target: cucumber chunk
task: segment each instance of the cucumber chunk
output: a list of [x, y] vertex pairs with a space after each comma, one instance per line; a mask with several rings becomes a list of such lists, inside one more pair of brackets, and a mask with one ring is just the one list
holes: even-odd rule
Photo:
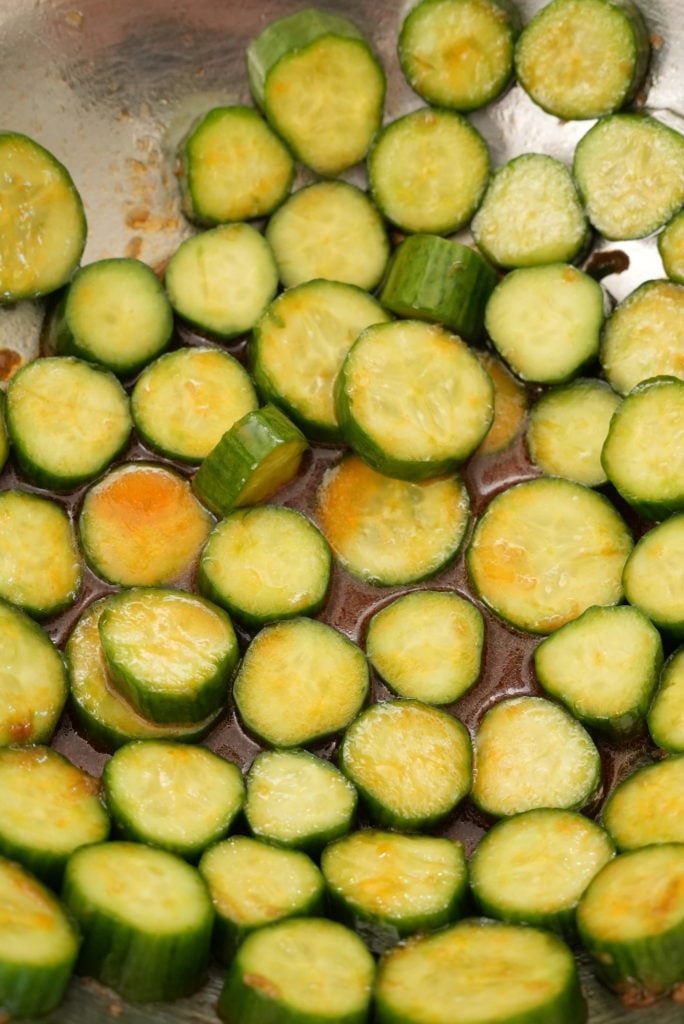
[[346, 730], [339, 752], [339, 762], [343, 771], [359, 790], [372, 821], [381, 826], [408, 831], [426, 829], [443, 820], [468, 793], [471, 783], [472, 755], [469, 734], [461, 722], [445, 712], [414, 700], [394, 700], [370, 705]]
[[622, 572], [633, 545], [628, 528], [614, 507], [605, 497], [578, 484], [555, 477], [541, 477], [514, 486], [494, 497], [477, 523], [467, 553], [468, 570], [478, 595], [498, 615], [520, 629], [535, 633], [549, 633], [578, 616], [590, 606], [617, 604], [623, 596]]
[[329, 470], [323, 479], [317, 495], [317, 516], [323, 532], [344, 568], [359, 579], [381, 586], [410, 583], [427, 578], [444, 568], [457, 554], [469, 522], [470, 501], [465, 485], [457, 475], [417, 483], [394, 479], [376, 472], [357, 456], [347, 456]]
[[684, 648], [678, 648], [667, 660], [661, 673], [657, 690], [647, 716], [648, 729], [652, 739], [658, 747], [675, 754], [684, 754]]
[[681, 567], [684, 556], [684, 514], [672, 516], [647, 532], [639, 539], [625, 565], [623, 578], [625, 597], [651, 619], [658, 628], [676, 637], [684, 637], [684, 593], [681, 587]]
[[320, 279], [342, 282], [370, 291], [378, 285], [384, 273], [390, 253], [387, 233], [382, 217], [367, 194], [357, 187], [344, 181], [316, 182], [298, 190], [283, 203], [270, 219], [266, 231], [266, 237], [272, 249], [282, 284], [287, 288]]
[[5, 131], [0, 133], [0, 207], [3, 211], [0, 250], [0, 304], [33, 298], [53, 292], [66, 283], [79, 263], [86, 241], [86, 220], [81, 198], [67, 169], [47, 150], [34, 140], [20, 133]]
[[203, 854], [198, 868], [209, 888], [216, 916], [213, 945], [215, 953], [224, 965], [230, 963], [243, 939], [253, 930], [276, 921], [295, 916], [317, 916], [323, 909], [324, 879], [318, 868], [308, 855], [298, 850], [280, 848], [247, 836], [236, 835], [214, 845]]
[[503, 817], [542, 807], [576, 810], [585, 806], [598, 792], [601, 782], [601, 759], [593, 740], [581, 724], [561, 707], [542, 697], [523, 696], [500, 700], [485, 713], [478, 726], [475, 739], [475, 761], [472, 800], [485, 812], [496, 817]]
[[502, 94], [512, 79], [514, 43], [519, 27], [520, 17], [514, 5], [506, 0], [424, 0], [412, 9], [403, 21], [398, 40], [398, 51], [401, 67], [411, 87], [429, 104], [469, 112], [484, 106]]
[[355, 788], [333, 764], [305, 750], [272, 750], [260, 752], [254, 760], [247, 775], [246, 786], [245, 817], [253, 836], [281, 847], [304, 850], [312, 855], [319, 852], [328, 843], [347, 833], [350, 829], [356, 812], [358, 798]]
[[246, 650], [234, 683], [234, 699], [241, 718], [246, 728], [273, 746], [286, 748], [308, 745], [341, 731], [350, 723], [365, 701], [369, 686], [369, 672], [363, 652], [344, 635], [325, 623], [304, 616], [265, 626], [254, 638]]
[[204, 980], [210, 950], [213, 910], [207, 889], [197, 870], [169, 852], [121, 840], [103, 844], [92, 844], [75, 852], [67, 864], [63, 889], [64, 900], [83, 933], [83, 942], [76, 967], [77, 973], [93, 977], [129, 1001], [140, 1002], [175, 999], [193, 993]]
[[684, 284], [684, 210], [682, 210], [669, 221], [658, 237], [658, 250], [662, 260], [665, 271], [669, 279], [679, 284]]
[[477, 208], [487, 185], [490, 172], [490, 156], [485, 140], [475, 127], [460, 114], [445, 109], [421, 108], [392, 121], [383, 128], [370, 151], [367, 162], [370, 187], [375, 202], [385, 216], [401, 230], [411, 233], [451, 234], [467, 223]]
[[621, 781], [608, 798], [602, 812], [602, 823], [620, 850], [630, 850], [654, 844], [677, 842], [684, 843], [684, 757], [671, 756], [654, 764], [643, 766]]
[[644, 380], [659, 376], [684, 376], [682, 369], [682, 353], [684, 349], [684, 286], [661, 279], [643, 283], [618, 304], [607, 320], [603, 330], [600, 354], [600, 362], [607, 380], [616, 391], [624, 395]]
[[491, 427], [477, 451], [478, 455], [488, 455], [497, 453], [509, 447], [521, 432], [529, 404], [528, 391], [524, 384], [513, 375], [503, 361], [495, 354], [487, 350], [481, 350], [477, 355], [492, 381], [494, 388], [494, 417]]
[[256, 111], [246, 106], [234, 105], [214, 108], [205, 113], [191, 129], [180, 148], [180, 180], [183, 210], [190, 219], [201, 225], [210, 226], [235, 221], [245, 221], [268, 215], [285, 199], [292, 185], [295, 168], [293, 159], [287, 148]]

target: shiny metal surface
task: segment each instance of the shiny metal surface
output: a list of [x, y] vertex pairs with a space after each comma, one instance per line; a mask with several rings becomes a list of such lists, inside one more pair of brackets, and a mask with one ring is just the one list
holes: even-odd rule
[[[89, 0], [0, 0], [0, 84], [3, 115], [1, 128], [21, 131], [38, 139], [67, 165], [84, 200], [89, 227], [84, 263], [107, 256], [135, 255], [154, 266], [164, 261], [191, 230], [180, 213], [174, 169], [176, 144], [196, 114], [222, 102], [250, 102], [243, 58], [246, 43], [269, 21], [306, 5], [293, 0]], [[575, 144], [594, 122], [562, 123], [536, 108], [515, 85], [499, 102], [471, 117], [489, 141], [495, 166], [526, 150], [547, 152], [569, 163]], [[684, 131], [684, 8], [679, 0], [643, 0], [642, 7], [652, 33], [654, 52], [646, 109]], [[130, 1007], [89, 981], [74, 984], [63, 1007], [46, 1019], [49, 1024], [80, 1024], [116, 1020], [124, 1024], [214, 1021], [218, 976], [197, 997], [166, 1006]], [[405, 83], [398, 66], [395, 47], [398, 28], [411, 3], [404, 0], [326, 0], [319, 7], [351, 16], [373, 43], [388, 73], [388, 89], [386, 121], [423, 104]], [[682, 1024], [684, 1008], [667, 1002], [652, 1008], [627, 1011], [583, 969], [591, 1009], [590, 1024]], [[598, 242], [598, 248], [621, 249], [630, 256], [629, 270], [604, 278], [604, 286], [618, 300], [642, 281], [664, 274], [653, 238], [619, 245]], [[0, 310], [0, 347], [20, 352], [24, 359], [36, 353], [42, 309], [40, 302]], [[538, 0], [519, 0], [525, 20], [543, 4]], [[346, 177], [362, 182], [358, 169]]]

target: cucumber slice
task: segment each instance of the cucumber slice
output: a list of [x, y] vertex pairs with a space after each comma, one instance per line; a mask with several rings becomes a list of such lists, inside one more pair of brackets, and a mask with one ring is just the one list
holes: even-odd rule
[[500, 96], [512, 80], [514, 42], [519, 28], [520, 16], [513, 4], [505, 0], [424, 0], [412, 9], [403, 21], [398, 40], [399, 59], [404, 74], [412, 88], [429, 104], [464, 111], [471, 111], [484, 106]]
[[366, 193], [356, 186], [343, 181], [327, 181], [312, 184], [300, 189], [287, 199], [271, 218], [266, 228], [266, 237], [272, 248], [282, 284], [287, 288], [320, 279], [342, 282], [370, 291], [378, 285], [385, 271], [390, 251], [386, 228], [380, 214]]
[[484, 350], [476, 354], [489, 375], [494, 387], [494, 417], [491, 427], [477, 451], [478, 455], [489, 455], [502, 451], [511, 445], [522, 429], [526, 416], [529, 401], [526, 387], [513, 375], [501, 359], [489, 351]]
[[373, 958], [361, 940], [350, 930], [338, 923], [321, 918], [294, 918], [261, 928], [246, 938], [231, 964], [217, 1006], [218, 1015], [225, 1021], [238, 1021], [242, 1024], [295, 1024], [302, 1021], [332, 1024], [364, 1024], [368, 1020], [375, 967]]
[[229, 965], [242, 941], [251, 931], [279, 920], [295, 916], [317, 916], [323, 909], [324, 880], [322, 874], [312, 860], [303, 851], [279, 848], [247, 836], [232, 836], [207, 850], [200, 860], [199, 870], [209, 888], [216, 915], [213, 948], [222, 963]]
[[97, 622], [107, 666], [115, 686], [141, 715], [162, 723], [184, 721], [199, 722], [225, 704], [228, 685], [238, 659], [238, 642], [229, 617], [224, 611], [203, 598], [183, 591], [137, 588], [112, 595]]
[[408, 831], [426, 829], [445, 819], [467, 794], [471, 784], [472, 754], [469, 734], [461, 722], [445, 712], [415, 700], [394, 700], [370, 705], [346, 730], [339, 752], [340, 767], [358, 789], [373, 822], [381, 826]]
[[328, 843], [347, 833], [351, 829], [357, 806], [357, 794], [355, 788], [333, 764], [305, 750], [272, 750], [259, 753], [248, 771], [246, 783], [245, 817], [251, 831], [257, 838], [285, 848], [302, 849], [311, 854], [318, 853]]
[[606, 322], [603, 330], [600, 354], [601, 366], [608, 381], [615, 390], [624, 395], [644, 380], [659, 376], [682, 376], [682, 354], [684, 347], [684, 286], [662, 280], [656, 280], [643, 283], [618, 304]]
[[684, 510], [684, 446], [681, 439], [684, 426], [684, 378], [660, 377], [644, 381], [636, 386], [623, 400], [611, 420], [602, 451], [601, 460], [608, 479], [625, 500], [647, 519], [661, 519], [673, 512]]
[[278, 281], [277, 270], [270, 245], [254, 227], [244, 222], [219, 226], [195, 235], [183, 241], [167, 263], [164, 281], [169, 300], [178, 316], [211, 337], [226, 340], [240, 335], [250, 330], [276, 293]]
[[619, 240], [645, 237], [662, 227], [684, 203], [684, 135], [647, 114], [614, 114], [600, 119], [580, 140], [575, 150], [573, 172], [590, 222], [606, 239]]
[[421, 108], [392, 121], [383, 128], [375, 142], [367, 160], [370, 188], [375, 202], [385, 216], [401, 230], [411, 233], [451, 234], [467, 224], [480, 203], [490, 175], [490, 157], [486, 142], [477, 129], [460, 114], [443, 109]]
[[341, 731], [352, 721], [368, 696], [369, 672], [363, 652], [345, 636], [325, 623], [304, 616], [265, 626], [252, 640], [245, 653], [234, 683], [233, 693], [236, 706], [245, 727], [272, 746], [281, 747], [305, 746]]
[[81, 198], [67, 169], [47, 150], [34, 140], [19, 133], [7, 131], [0, 133], [0, 207], [3, 211], [0, 251], [0, 304], [33, 298], [53, 292], [67, 282], [79, 263], [86, 241], [86, 220]]
[[190, 860], [198, 858], [205, 848], [226, 836], [244, 802], [244, 785], [239, 766], [204, 747], [159, 740], [143, 740], [125, 744], [105, 764], [102, 779], [107, 806], [120, 834], [126, 838], [164, 849]]
[[562, 702], [577, 718], [588, 726], [614, 737], [627, 737], [643, 731], [646, 714], [658, 680], [663, 658], [663, 648], [660, 634], [650, 621], [636, 608], [628, 606], [607, 607], [593, 607], [543, 641], [534, 651], [534, 665], [538, 681], [548, 695]]
[[484, 620], [478, 608], [468, 600], [455, 593], [423, 590], [403, 595], [374, 614], [369, 622], [365, 643], [367, 655], [372, 666], [394, 693], [399, 696], [439, 705], [455, 702], [475, 683], [480, 673], [484, 640]]
[[660, 629], [677, 637], [684, 637], [684, 594], [681, 587], [681, 565], [684, 558], [684, 513], [671, 517], [647, 532], [639, 539], [625, 565], [623, 579], [625, 595], [628, 601], [640, 609]]
[[148, 366], [137, 379], [131, 395], [131, 410], [136, 429], [144, 442], [151, 448], [164, 456], [184, 462], [197, 463], [204, 459], [236, 421], [259, 406], [250, 376], [236, 358], [220, 349], [201, 346], [179, 348], [164, 355]]
[[204, 548], [199, 565], [198, 585], [201, 593], [249, 626], [260, 626], [270, 621], [302, 615], [313, 616], [323, 608], [330, 584], [332, 561], [329, 545], [318, 529], [302, 514], [285, 506], [266, 505], [233, 512], [216, 525]]
[[678, 648], [667, 660], [662, 671], [656, 693], [648, 713], [647, 720], [648, 728], [652, 739], [657, 746], [669, 752], [676, 754], [684, 753], [684, 648]]
[[247, 414], [236, 421], [202, 462], [193, 480], [194, 491], [205, 505], [218, 516], [225, 517], [238, 507], [256, 504], [271, 497], [296, 476], [308, 444], [304, 435], [276, 406], [269, 404]]
[[0, 493], [0, 598], [17, 605], [33, 617], [41, 619], [50, 617], [74, 604], [81, 588], [82, 567], [70, 519], [62, 507], [52, 500], [27, 492], [10, 489]]
[[0, 854], [21, 864], [53, 889], [60, 885], [67, 860], [76, 849], [87, 844], [107, 840], [110, 829], [109, 817], [100, 799], [98, 780], [76, 766], [52, 748], [40, 746], [12, 747], [0, 750]]
[[684, 932], [684, 844], [662, 844], [620, 855], [606, 865], [594, 879], [580, 901], [577, 917], [581, 940], [593, 959], [595, 969], [604, 982], [617, 993], [625, 1005], [645, 1006], [681, 984], [684, 968], [682, 951]]
[[16, 744], [37, 744], [49, 742], [56, 728], [67, 698], [68, 686], [63, 659], [47, 634], [27, 615], [18, 608], [0, 599], [0, 663], [2, 670], [0, 677], [0, 747]]
[[[487, 433], [493, 417], [493, 388], [490, 379], [475, 355], [461, 339], [437, 325], [414, 320], [400, 320], [368, 327], [355, 341], [345, 359], [336, 385], [338, 418], [346, 443], [376, 471], [392, 478], [419, 481], [453, 473], [472, 453]], [[402, 402], [397, 404], [397, 395], [402, 395]]]
[[317, 495], [317, 516], [323, 532], [343, 567], [355, 577], [378, 586], [388, 586], [419, 581], [437, 573], [456, 557], [469, 522], [470, 502], [465, 485], [458, 476], [415, 483], [393, 479], [375, 471], [357, 456], [347, 456], [329, 470], [324, 477]]
[[132, 426], [128, 397], [116, 378], [109, 372], [74, 357], [49, 357], [31, 361], [16, 373], [9, 384], [7, 395], [7, 425], [18, 468], [32, 484], [58, 492], [68, 492], [98, 476], [128, 444]]
[[672, 756], [657, 763], [643, 766], [621, 781], [608, 798], [602, 812], [602, 822], [620, 851], [631, 850], [650, 845], [675, 842], [684, 844], [684, 757]]
[[615, 112], [632, 101], [644, 82], [650, 58], [650, 45], [648, 29], [639, 10], [631, 0], [555, 0], [545, 5], [528, 23], [518, 39], [515, 51], [515, 65], [518, 81], [535, 102], [549, 113], [563, 120], [591, 119]]
[[527, 422], [525, 436], [527, 448], [531, 459], [544, 475], [560, 476], [589, 487], [596, 487], [606, 483], [607, 477], [601, 462], [601, 453], [613, 414], [620, 403], [620, 398], [606, 382], [593, 378], [582, 378], [542, 394], [531, 408]]
[[50, 323], [51, 345], [57, 355], [75, 356], [102, 366], [121, 377], [131, 377], [162, 352], [169, 344], [173, 329], [173, 313], [161, 283], [152, 269], [140, 260], [132, 258], [114, 258], [94, 262], [76, 272]]
[[485, 915], [516, 924], [537, 925], [574, 938], [576, 907], [587, 886], [602, 867], [614, 856], [615, 850], [611, 839], [599, 825], [575, 812], [552, 808], [540, 808], [518, 814], [500, 821], [480, 840], [469, 863], [470, 883], [477, 907]]
[[83, 847], [72, 856], [67, 866], [63, 889], [63, 898], [83, 933], [83, 942], [76, 969], [78, 973], [93, 977], [129, 1001], [140, 1002], [176, 999], [194, 992], [204, 980], [210, 950], [213, 910], [207, 889], [197, 870], [173, 854], [136, 843], [116, 841]]
[[0, 1007], [13, 1018], [42, 1016], [57, 1008], [64, 997], [78, 953], [80, 938], [73, 923], [53, 894], [16, 863], [0, 858]]
[[191, 220], [206, 226], [235, 221], [245, 221], [268, 215], [285, 199], [292, 185], [295, 168], [293, 159], [287, 148], [256, 111], [246, 106], [234, 105], [214, 108], [205, 113], [192, 128], [180, 147], [180, 180], [183, 210]]
[[568, 380], [593, 361], [598, 354], [600, 334], [604, 319], [604, 296], [602, 288], [592, 277], [565, 263], [553, 263], [542, 266], [522, 267], [506, 275], [495, 287], [486, 305], [485, 326], [496, 349], [515, 373], [524, 380], [547, 384], [559, 383]]
[[400, 316], [440, 323], [452, 330], [467, 342], [476, 343], [482, 340], [484, 332], [484, 312], [487, 301], [497, 283], [497, 275], [491, 266], [472, 248], [436, 235], [420, 234], [407, 237], [395, 249], [379, 299], [385, 307]]
[[662, 260], [665, 271], [669, 279], [680, 284], [684, 284], [684, 209], [670, 220], [658, 237], [658, 250]]
[[582, 251], [588, 236], [588, 224], [571, 174], [561, 162], [546, 154], [526, 153], [507, 162], [495, 172], [471, 226], [477, 246], [491, 262], [505, 268], [528, 267], [546, 263], [571, 262]]
[[602, 495], [573, 482], [553, 477], [541, 477], [514, 486], [494, 497], [476, 525], [467, 552], [467, 565], [471, 580], [480, 598], [498, 615], [520, 629], [535, 633], [550, 633], [578, 616], [590, 606], [617, 604], [623, 596], [622, 571], [634, 544], [627, 526], [612, 504]]
[[189, 742], [198, 741], [211, 730], [225, 710], [224, 705], [200, 722], [156, 723], [143, 717], [117, 693], [107, 671], [97, 623], [109, 599], [105, 598], [97, 601], [87, 607], [72, 630], [65, 646], [65, 656], [70, 687], [70, 709], [76, 721], [85, 734], [97, 748], [112, 751], [131, 740], [164, 739]]
[[357, 27], [347, 18], [311, 8], [271, 22], [247, 47], [247, 70], [252, 94], [276, 131], [287, 143], [300, 161], [322, 176], [334, 176], [362, 160], [381, 121], [385, 94], [385, 76], [381, 66]]
[[482, 920], [466, 920], [433, 935], [422, 937], [394, 948], [380, 961], [375, 991], [377, 1024], [451, 1024], [457, 1006], [459, 1024], [523, 1024], [583, 1024], [587, 1019], [587, 1008], [581, 991], [578, 973], [571, 951], [559, 937], [538, 929]]
[[476, 805], [492, 816], [503, 817], [542, 807], [576, 810], [588, 804], [597, 793], [601, 783], [601, 759], [593, 740], [581, 724], [561, 707], [542, 697], [522, 696], [500, 700], [489, 709], [479, 722], [474, 742], [475, 754], [474, 778], [471, 796]]
[[250, 364], [257, 388], [264, 399], [279, 406], [310, 440], [339, 443], [341, 439], [335, 404], [334, 385], [345, 357], [356, 337], [368, 326], [391, 319], [377, 301], [360, 288], [336, 281], [313, 280], [287, 290], [275, 299], [255, 327], [249, 345]]
[[[108, 582], [122, 586], [166, 586], [185, 576], [194, 566], [213, 525], [212, 519], [193, 494], [188, 481], [171, 469], [159, 464], [134, 462], [121, 464], [88, 489], [82, 505], [78, 521], [80, 537], [86, 559], [92, 570]], [[173, 546], [167, 543], [168, 537], [173, 537]]]
[[5, 391], [0, 391], [0, 472], [4, 467], [10, 454], [10, 446], [6, 423], [6, 400]]
[[338, 840], [326, 847], [321, 856], [321, 867], [334, 914], [362, 937], [373, 953], [383, 953], [403, 938], [421, 932], [432, 931], [457, 919], [463, 910], [467, 893], [467, 867], [462, 845], [449, 839], [365, 829]]

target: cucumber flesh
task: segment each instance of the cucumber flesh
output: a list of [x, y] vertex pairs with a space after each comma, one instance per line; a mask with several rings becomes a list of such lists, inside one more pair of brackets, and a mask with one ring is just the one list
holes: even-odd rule
[[630, 850], [655, 844], [670, 843], [684, 843], [684, 805], [682, 781], [684, 777], [684, 757], [672, 756], [653, 764], [643, 766], [622, 780], [613, 791], [604, 805], [602, 813], [602, 822], [620, 850]]
[[684, 639], [684, 595], [680, 586], [682, 559], [684, 555], [684, 514], [680, 513], [670, 517], [641, 536], [625, 565], [624, 578], [625, 595], [628, 601], [648, 616], [655, 625], [667, 635]]
[[618, 304], [607, 320], [602, 335], [600, 361], [606, 379], [618, 393], [625, 395], [645, 379], [661, 376], [682, 376], [681, 354], [684, 350], [684, 285], [655, 279], [640, 285]]

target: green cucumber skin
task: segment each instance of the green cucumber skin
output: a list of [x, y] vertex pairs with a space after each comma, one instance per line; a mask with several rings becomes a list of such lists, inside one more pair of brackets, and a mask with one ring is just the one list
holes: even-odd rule
[[41, 966], [33, 965], [26, 969], [16, 965], [0, 963], [0, 1005], [3, 1011], [15, 1019], [41, 1017], [56, 1009], [60, 1004], [64, 996], [71, 977], [78, 950], [78, 940], [74, 931], [74, 951], [70, 961], [50, 966]]
[[225, 609], [231, 617], [244, 625], [249, 629], [259, 629], [273, 621], [280, 621], [304, 616], [313, 618], [324, 609], [329, 594], [331, 575], [325, 591], [318, 600], [305, 607], [300, 607], [288, 612], [281, 611], [275, 616], [263, 617], [251, 614], [227, 601], [219, 588], [215, 586], [200, 563], [198, 571], [198, 586], [200, 593], [215, 604]]

